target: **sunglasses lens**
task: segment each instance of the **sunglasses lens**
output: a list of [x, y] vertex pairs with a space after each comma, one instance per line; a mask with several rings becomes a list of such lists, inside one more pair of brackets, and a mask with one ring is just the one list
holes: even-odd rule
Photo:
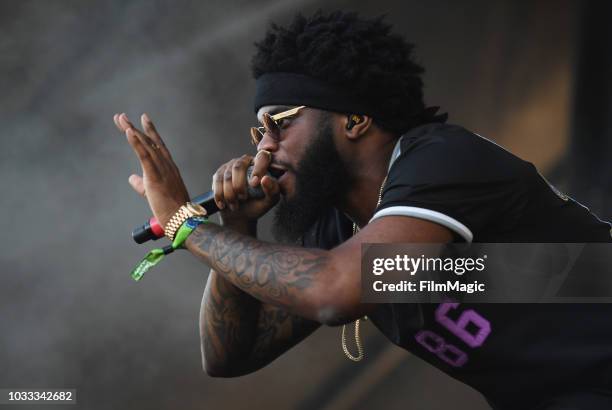
[[277, 124], [267, 112], [263, 116], [263, 122], [264, 128], [273, 134], [273, 135], [277, 135], [279, 131], [278, 125]]
[[293, 117], [305, 106], [301, 106], [275, 115], [277, 120], [273, 119], [269, 113], [264, 113], [262, 119], [263, 127], [251, 127], [251, 141], [254, 145], [258, 145], [266, 132], [268, 132], [272, 138], [278, 141], [280, 137], [281, 129], [278, 121], [282, 121], [288, 118]]
[[259, 143], [262, 139], [265, 132], [265, 129], [262, 127], [251, 127], [250, 131], [251, 135], [251, 141], [253, 145], [258, 145]]

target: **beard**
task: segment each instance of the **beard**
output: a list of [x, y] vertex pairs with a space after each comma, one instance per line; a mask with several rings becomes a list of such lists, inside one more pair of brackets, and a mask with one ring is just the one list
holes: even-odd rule
[[317, 220], [323, 212], [336, 204], [349, 191], [351, 179], [346, 168], [334, 143], [330, 116], [325, 115], [322, 119], [312, 143], [307, 147], [295, 170], [296, 180], [295, 193], [290, 199], [282, 196], [276, 208], [272, 232], [276, 240], [289, 243], [297, 243], [303, 235]]

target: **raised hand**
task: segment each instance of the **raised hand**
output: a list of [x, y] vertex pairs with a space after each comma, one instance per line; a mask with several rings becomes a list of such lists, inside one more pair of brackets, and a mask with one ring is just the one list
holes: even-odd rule
[[136, 192], [146, 197], [153, 214], [163, 227], [176, 211], [190, 199], [181, 175], [164, 143], [151, 120], [146, 113], [141, 116], [142, 131], [138, 129], [131, 123], [126, 114], [114, 114], [113, 119], [119, 130], [125, 133], [127, 140], [138, 157], [142, 170], [142, 176], [134, 174], [129, 177], [129, 183]]

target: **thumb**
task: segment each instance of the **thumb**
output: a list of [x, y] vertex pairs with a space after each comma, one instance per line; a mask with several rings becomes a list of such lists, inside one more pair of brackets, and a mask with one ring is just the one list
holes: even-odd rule
[[277, 180], [265, 174], [261, 181], [261, 186], [263, 190], [267, 200], [275, 201], [278, 199], [280, 188]]
[[142, 196], [145, 196], [145, 190], [143, 180], [143, 178], [138, 175], [134, 174], [133, 174], [128, 178], [129, 183], [136, 192]]

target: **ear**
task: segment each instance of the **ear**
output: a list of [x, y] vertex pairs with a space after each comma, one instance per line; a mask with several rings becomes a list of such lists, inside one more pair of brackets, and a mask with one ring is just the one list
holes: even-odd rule
[[364, 115], [358, 114], [351, 114], [344, 117], [343, 123], [344, 127], [344, 131], [346, 138], [351, 140], [355, 140], [366, 134], [372, 125], [372, 117]]

